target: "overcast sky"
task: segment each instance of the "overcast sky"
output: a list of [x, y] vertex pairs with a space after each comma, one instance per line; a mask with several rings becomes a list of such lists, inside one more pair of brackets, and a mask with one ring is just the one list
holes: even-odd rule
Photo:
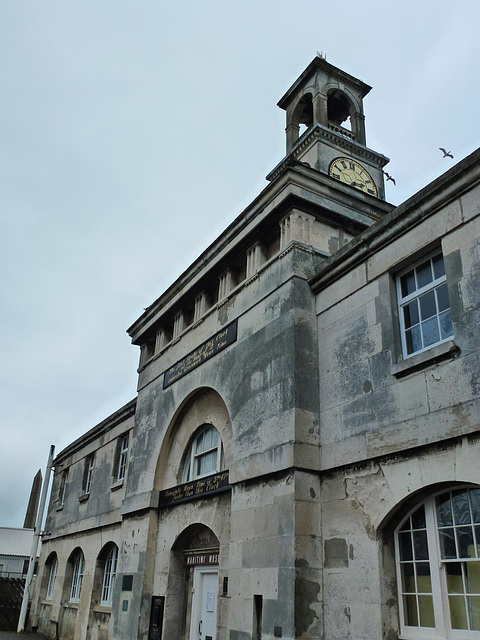
[[0, 107], [0, 243], [1, 268], [0, 405], [1, 453], [0, 526], [22, 526], [33, 476], [46, 464], [50, 443], [59, 450], [135, 396], [139, 349], [131, 345], [126, 329], [266, 185], [265, 176], [282, 158], [285, 152], [284, 113], [275, 104], [319, 51], [326, 53], [328, 61], [374, 87], [365, 100], [367, 145], [392, 159], [386, 170], [397, 179], [397, 187], [387, 184], [387, 199], [397, 205], [453, 165], [437, 148], [452, 150], [456, 163], [479, 146], [480, 40], [478, 30], [480, 7], [478, 0], [447, 2], [428, 0], [344, 2], [263, 0], [235, 2], [215, 0], [168, 2], [160, 0], [2, 0], [0, 11], [0, 54], [3, 62]]

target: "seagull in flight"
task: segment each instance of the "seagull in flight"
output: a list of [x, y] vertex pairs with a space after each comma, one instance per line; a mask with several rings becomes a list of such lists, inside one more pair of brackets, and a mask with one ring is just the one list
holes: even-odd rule
[[454, 157], [451, 153], [450, 151], [447, 151], [443, 148], [439, 148], [443, 153], [444, 154], [443, 157], [449, 157], [453, 159]]
[[383, 172], [386, 177], [387, 181], [387, 182], [391, 180], [396, 187], [396, 183], [395, 179], [386, 172], [385, 171]]

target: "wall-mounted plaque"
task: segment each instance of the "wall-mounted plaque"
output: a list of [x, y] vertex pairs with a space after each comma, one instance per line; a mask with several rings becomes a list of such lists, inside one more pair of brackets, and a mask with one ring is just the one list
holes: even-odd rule
[[229, 471], [223, 471], [197, 480], [182, 484], [159, 492], [159, 508], [162, 508], [193, 500], [220, 492], [226, 491], [231, 489], [229, 482]]
[[133, 575], [123, 575], [122, 586], [122, 591], [132, 591], [133, 587]]
[[202, 344], [164, 372], [163, 388], [166, 388], [191, 371], [236, 341], [237, 337], [237, 319]]

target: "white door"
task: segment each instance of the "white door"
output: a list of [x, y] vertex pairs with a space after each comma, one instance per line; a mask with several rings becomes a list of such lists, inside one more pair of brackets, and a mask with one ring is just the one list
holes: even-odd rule
[[190, 640], [216, 640], [217, 616], [218, 574], [217, 570], [206, 569], [205, 567], [196, 567], [195, 569], [193, 585], [194, 589], [192, 601], [192, 611], [190, 635]]

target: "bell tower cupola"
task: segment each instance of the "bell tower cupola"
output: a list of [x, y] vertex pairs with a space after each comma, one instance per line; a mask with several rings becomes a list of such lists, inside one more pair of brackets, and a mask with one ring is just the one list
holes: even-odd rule
[[[388, 158], [366, 147], [366, 134], [363, 100], [372, 88], [367, 84], [327, 62], [319, 53], [280, 100], [277, 105], [286, 111], [286, 159], [299, 161], [337, 180], [369, 195], [384, 199], [383, 167], [389, 162]], [[273, 171], [268, 178], [273, 178]]]

